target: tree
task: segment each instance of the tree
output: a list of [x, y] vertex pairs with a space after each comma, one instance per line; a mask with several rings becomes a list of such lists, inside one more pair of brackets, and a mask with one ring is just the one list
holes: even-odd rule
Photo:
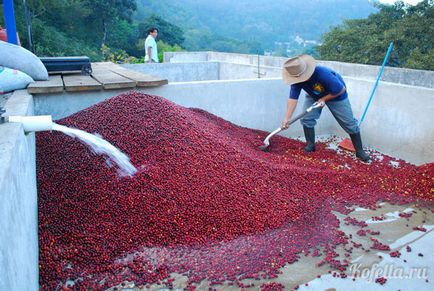
[[159, 39], [172, 46], [178, 45], [182, 46], [184, 41], [183, 30], [179, 27], [164, 20], [160, 17], [154, 14], [144, 20], [144, 22], [139, 24], [139, 34], [141, 38], [146, 38], [148, 34], [148, 30], [152, 27], [156, 27], [159, 33], [158, 36]]
[[430, 0], [425, 0], [414, 6], [406, 5], [402, 2], [397, 2], [393, 5], [376, 4], [381, 11], [370, 15], [367, 19], [351, 20], [345, 21], [342, 25], [335, 27], [323, 36], [323, 44], [316, 48], [320, 55], [320, 59], [369, 64], [381, 64], [390, 41], [393, 41], [395, 45], [388, 64], [392, 66], [434, 70], [434, 64], [432, 54], [434, 50], [434, 1]]
[[124, 20], [131, 21], [132, 14], [136, 7], [136, 0], [83, 0], [84, 6], [89, 8], [91, 12], [88, 19], [92, 21], [97, 28], [99, 22], [99, 26], [102, 31], [102, 36], [101, 45], [105, 45], [107, 39], [108, 29], [109, 25], [118, 20]]

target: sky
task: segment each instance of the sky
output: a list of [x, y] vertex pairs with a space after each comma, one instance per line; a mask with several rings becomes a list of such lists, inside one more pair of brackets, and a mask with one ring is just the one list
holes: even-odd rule
[[[404, 0], [404, 2], [410, 4], [414, 5], [422, 1], [420, 0]], [[395, 0], [378, 0], [382, 3], [392, 4], [397, 1]]]

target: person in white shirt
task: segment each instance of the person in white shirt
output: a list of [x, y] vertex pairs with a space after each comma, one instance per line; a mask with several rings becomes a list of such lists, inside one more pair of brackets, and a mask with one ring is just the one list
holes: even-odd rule
[[145, 41], [145, 57], [144, 62], [152, 63], [153, 62], [157, 63], [159, 62], [157, 44], [155, 40], [158, 34], [158, 32], [157, 28], [153, 27], [148, 30], [148, 35]]

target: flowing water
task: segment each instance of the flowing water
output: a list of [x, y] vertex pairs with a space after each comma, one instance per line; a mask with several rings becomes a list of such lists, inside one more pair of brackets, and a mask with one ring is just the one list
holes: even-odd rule
[[[107, 141], [100, 137], [78, 129], [68, 127], [53, 123], [52, 129], [63, 133], [74, 138], [78, 138], [82, 142], [90, 147], [93, 152], [100, 155], [105, 155], [119, 167], [118, 171], [119, 175], [124, 176], [133, 176], [137, 171], [130, 161], [129, 157]], [[111, 163], [108, 162], [108, 165], [111, 166]]]

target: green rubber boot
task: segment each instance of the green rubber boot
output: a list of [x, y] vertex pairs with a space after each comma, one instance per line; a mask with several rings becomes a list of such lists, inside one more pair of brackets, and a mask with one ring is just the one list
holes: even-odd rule
[[315, 150], [315, 132], [314, 128], [309, 128], [305, 126], [303, 126], [304, 133], [306, 141], [306, 146], [304, 147], [304, 151], [307, 152], [314, 152]]
[[365, 162], [369, 161], [370, 159], [369, 155], [363, 150], [363, 147], [360, 132], [355, 134], [350, 134], [351, 139], [354, 147], [356, 151], [356, 157]]

